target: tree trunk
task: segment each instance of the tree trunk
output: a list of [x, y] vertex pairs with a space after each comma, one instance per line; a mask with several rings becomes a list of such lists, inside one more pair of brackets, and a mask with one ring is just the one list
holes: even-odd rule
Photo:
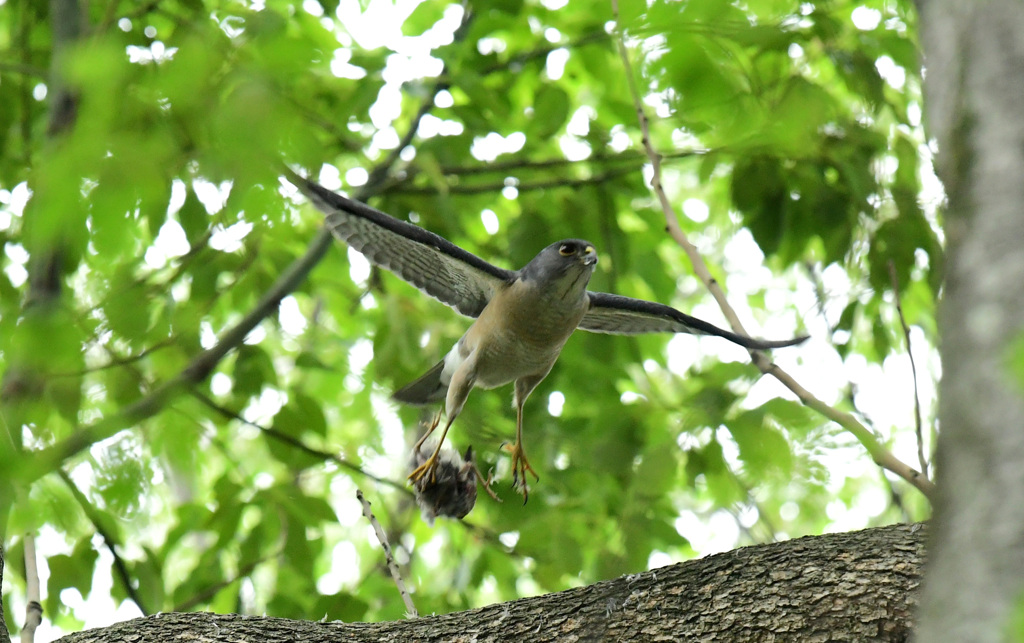
[[1021, 605], [1024, 576], [1024, 382], [1020, 372], [1024, 359], [1024, 214], [1024, 118], [1024, 7], [1019, 0], [921, 0], [920, 5], [927, 74], [926, 90], [931, 133], [939, 142], [937, 169], [948, 193], [948, 264], [945, 291], [939, 318], [943, 372], [940, 394], [941, 433], [937, 450], [938, 492], [930, 551], [932, 561], [923, 590], [919, 640], [928, 642], [957, 641], [1005, 641], [1009, 625]]
[[3, 538], [0, 536], [0, 643], [10, 643], [9, 631], [6, 625], [4, 614], [2, 584], [4, 568], [4, 555]]
[[630, 642], [718, 640], [734, 642], [763, 641], [812, 643], [818, 641], [908, 641], [924, 554], [924, 530], [921, 525], [898, 525], [889, 527], [754, 546], [567, 591], [451, 614], [385, 623], [327, 623], [203, 613], [163, 614], [129, 621], [106, 628], [72, 634], [60, 640], [66, 643], [131, 641], [135, 643], [160, 642], [182, 639], [212, 641], [292, 640], [389, 642], [393, 641], [605, 641]]

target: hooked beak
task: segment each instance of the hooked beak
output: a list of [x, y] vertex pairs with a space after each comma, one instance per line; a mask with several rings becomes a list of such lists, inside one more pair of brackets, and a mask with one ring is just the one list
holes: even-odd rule
[[581, 260], [585, 266], [591, 266], [596, 265], [598, 261], [598, 257], [596, 251], [593, 246], [587, 246], [581, 256]]

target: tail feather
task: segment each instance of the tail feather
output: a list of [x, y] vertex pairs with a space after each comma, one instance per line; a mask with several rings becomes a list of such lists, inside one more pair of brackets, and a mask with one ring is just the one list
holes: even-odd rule
[[441, 376], [444, 366], [443, 359], [422, 376], [409, 384], [394, 392], [392, 396], [395, 400], [406, 404], [417, 405], [423, 405], [445, 399], [448, 388], [448, 384], [441, 382]]

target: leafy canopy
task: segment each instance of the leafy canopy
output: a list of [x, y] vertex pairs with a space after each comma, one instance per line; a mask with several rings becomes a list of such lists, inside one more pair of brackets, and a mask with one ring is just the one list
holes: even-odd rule
[[[942, 268], [941, 238], [920, 177], [930, 175], [922, 130], [916, 21], [909, 2], [622, 1], [617, 24], [609, 2], [497, 0], [459, 4], [427, 0], [411, 9], [379, 3], [195, 0], [88, 3], [86, 35], [73, 42], [56, 35], [47, 3], [10, 0], [0, 20], [5, 63], [0, 66], [0, 360], [4, 396], [0, 470], [9, 471], [8, 586], [21, 593], [21, 533], [41, 529], [51, 546], [45, 614], [63, 629], [80, 627], [68, 589], [90, 597], [95, 568], [113, 569], [112, 600], [134, 602], [141, 611], [204, 609], [352, 621], [400, 618], [404, 609], [353, 496], [362, 487], [393, 540], [421, 613], [444, 612], [621, 575], [704, 552], [713, 534], [735, 544], [824, 531], [835, 523], [885, 522], [928, 511], [916, 490], [880, 474], [856, 439], [759, 374], [744, 351], [717, 340], [659, 336], [624, 338], [578, 334], [526, 406], [526, 448], [541, 477], [525, 507], [515, 499], [499, 444], [514, 434], [509, 390], [475, 392], [449, 437], [461, 450], [472, 443], [483, 470], [497, 469], [502, 505], [483, 497], [466, 521], [424, 525], [403, 483], [409, 446], [430, 412], [389, 404], [387, 394], [433, 365], [469, 322], [334, 244], [278, 305], [259, 304], [317, 241], [322, 218], [277, 179], [283, 161], [507, 267], [520, 267], [552, 239], [581, 236], [596, 243], [602, 259], [591, 288], [661, 301], [725, 325], [678, 245], [666, 234], [626, 74], [636, 74], [671, 203], [748, 327], [761, 336], [815, 335], [809, 346], [773, 356], [824, 401], [856, 414], [864, 401], [846, 381], [907, 360], [893, 299], [893, 274], [922, 356], [935, 339], [934, 304]], [[878, 442], [913, 459], [913, 419], [904, 413], [897, 425], [871, 425]], [[48, 134], [48, 112], [64, 86], [76, 97], [73, 123], [62, 133]], [[624, 33], [632, 66], [627, 70], [615, 44]]]

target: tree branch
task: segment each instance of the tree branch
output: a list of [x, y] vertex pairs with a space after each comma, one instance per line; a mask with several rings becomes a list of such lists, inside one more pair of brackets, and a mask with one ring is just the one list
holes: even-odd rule
[[472, 639], [482, 643], [501, 641], [614, 641], [618, 642], [716, 640], [744, 643], [771, 640], [804, 641], [815, 640], [906, 641], [913, 632], [917, 595], [924, 559], [926, 530], [920, 525], [899, 525], [753, 546], [577, 588], [456, 613], [378, 623], [319, 622], [236, 615], [201, 613], [165, 614], [123, 622], [104, 629], [74, 633], [60, 640], [65, 643], [97, 641], [167, 642], [169, 635], [213, 642], [247, 640], [313, 640], [326, 642], [437, 641]]
[[[661, 181], [661, 157], [654, 149], [650, 134], [649, 121], [646, 115], [634, 77], [625, 42], [625, 36], [619, 24], [618, 0], [611, 0], [618, 35], [616, 41], [623, 64], [629, 91], [633, 100], [642, 135], [642, 142], [652, 166], [651, 187], [659, 201], [665, 218], [667, 231], [688, 257], [697, 276], [713, 296], [733, 330], [739, 334], [749, 336], [716, 279], [712, 276], [698, 249], [690, 242], [678, 222], [678, 216], [668, 198]], [[876, 439], [873, 433], [853, 416], [830, 406], [814, 396], [760, 351], [750, 351], [752, 360], [762, 373], [772, 375], [795, 394], [802, 403], [842, 426], [854, 435], [868, 451], [875, 463], [899, 476], [921, 491], [929, 500], [934, 497], [935, 488], [933, 483], [924, 475], [898, 459]]]
[[35, 537], [32, 531], [25, 532], [23, 541], [26, 585], [26, 612], [25, 623], [21, 633], [21, 643], [32, 643], [36, 629], [41, 623], [43, 610], [40, 601], [40, 592], [38, 570], [35, 543]]
[[[520, 192], [567, 187], [571, 188], [602, 184], [612, 179], [639, 171], [639, 167], [614, 169], [588, 178], [577, 179], [559, 178], [547, 180], [520, 183], [513, 186], [516, 190]], [[503, 182], [474, 185], [453, 185], [443, 188], [447, 192], [453, 194], [475, 194], [499, 192], [510, 186]], [[428, 195], [435, 194], [439, 191], [434, 187], [402, 187], [400, 183], [389, 187], [389, 193], [397, 193], [411, 195]]]
[[361, 490], [357, 490], [356, 496], [363, 508], [363, 514], [368, 520], [372, 526], [385, 554], [385, 558], [388, 569], [405, 605], [407, 618], [418, 618], [419, 614], [406, 587], [403, 579], [396, 563], [387, 537], [379, 522], [374, 515], [370, 503], [365, 497]]
[[919, 462], [922, 474], [928, 478], [928, 461], [925, 455], [921, 408], [916, 363], [912, 352], [910, 331], [905, 318], [901, 302], [899, 282], [894, 262], [890, 260], [888, 264], [896, 308], [906, 344], [907, 353], [911, 368], [914, 392], [914, 405], [915, 429]]
[[203, 380], [229, 352], [239, 346], [245, 338], [264, 318], [275, 310], [282, 299], [296, 288], [320, 260], [331, 245], [332, 237], [326, 229], [321, 229], [314, 238], [306, 253], [290, 266], [250, 312], [222, 336], [216, 345], [199, 354], [176, 376], [156, 387], [150, 394], [93, 424], [83, 428], [61, 442], [37, 452], [28, 464], [23, 461], [2, 464], [25, 482], [30, 482], [57, 468], [65, 461], [97, 442], [112, 436], [121, 430], [135, 425], [159, 413], [169, 401], [193, 385]]
[[340, 467], [368, 478], [380, 484], [387, 485], [404, 493], [410, 497], [415, 496], [405, 484], [377, 476], [365, 471], [358, 466], [332, 453], [312, 448], [297, 438], [288, 435], [275, 429], [247, 420], [237, 413], [219, 404], [199, 390], [194, 389], [189, 392], [193, 397], [202, 403], [225, 417], [235, 420], [257, 429], [269, 437], [288, 445], [307, 454], [323, 460], [333, 462]]
[[72, 494], [84, 513], [103, 540], [105, 545], [112, 556], [114, 569], [127, 595], [137, 606], [142, 613], [146, 615], [153, 613], [146, 606], [133, 585], [131, 576], [126, 563], [115, 547], [116, 541], [106, 528], [102, 525], [102, 521], [86, 497], [63, 469], [58, 469], [58, 475]]

